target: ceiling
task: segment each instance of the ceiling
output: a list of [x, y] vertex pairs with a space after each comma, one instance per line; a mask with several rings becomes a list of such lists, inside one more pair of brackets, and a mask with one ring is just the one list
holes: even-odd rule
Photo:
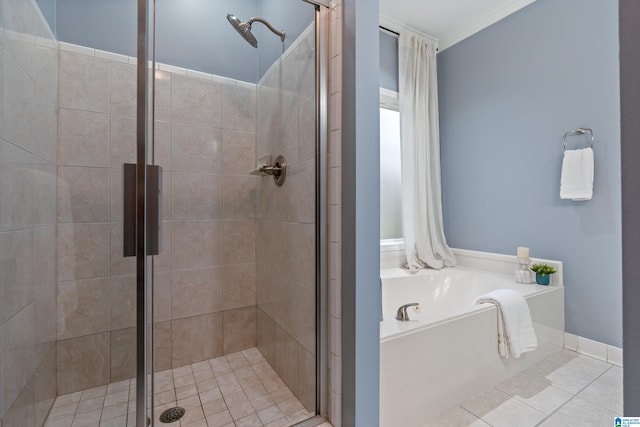
[[536, 0], [379, 0], [381, 21], [386, 26], [403, 25], [439, 39], [439, 50], [445, 49], [524, 7]]

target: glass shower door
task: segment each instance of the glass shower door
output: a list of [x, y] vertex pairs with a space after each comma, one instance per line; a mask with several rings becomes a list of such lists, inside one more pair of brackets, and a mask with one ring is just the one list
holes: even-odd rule
[[[319, 410], [317, 308], [319, 290], [318, 267], [318, 180], [320, 153], [317, 122], [316, 6], [300, 0], [285, 0], [276, 4], [269, 0], [250, 3], [229, 1], [157, 2], [155, 32], [154, 145], [155, 163], [163, 167], [162, 252], [153, 259], [153, 319], [154, 416], [156, 421], [165, 413], [181, 415], [183, 424], [207, 422], [214, 425], [240, 423], [292, 425], [313, 417]], [[269, 167], [286, 169], [285, 182], [276, 183]], [[254, 48], [247, 27], [258, 44]], [[286, 29], [283, 43], [281, 29]]]

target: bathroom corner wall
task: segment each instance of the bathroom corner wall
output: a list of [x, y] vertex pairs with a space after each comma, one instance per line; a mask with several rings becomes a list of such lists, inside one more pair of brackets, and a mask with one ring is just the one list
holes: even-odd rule
[[[514, 253], [517, 246], [530, 246], [532, 256], [564, 261], [566, 332], [618, 347], [622, 346], [622, 298], [620, 120], [618, 1], [583, 2], [579, 0], [537, 0], [526, 7], [438, 54], [438, 76], [444, 221], [447, 239], [452, 247], [500, 253]], [[579, 127], [592, 128], [596, 139], [594, 144], [595, 174], [592, 200], [587, 201], [560, 200], [559, 194], [564, 132]], [[574, 136], [567, 139], [567, 149], [587, 146], [587, 138]]]
[[329, 418], [333, 426], [338, 427], [342, 425], [341, 418], [342, 380], [341, 323], [341, 240], [342, 232], [341, 228], [342, 216], [341, 206], [342, 168], [342, 27], [342, 0], [336, 0], [331, 3], [329, 42], [330, 67], [329, 78], [329, 153], [328, 157], [329, 171], [328, 177], [329, 219], [329, 276], [330, 280], [329, 291], [329, 376]]
[[[154, 261], [155, 370], [165, 370], [256, 346], [255, 269], [255, 206], [256, 178], [249, 175], [255, 156], [255, 85], [161, 64], [156, 75], [155, 132], [155, 163], [163, 167], [163, 252]], [[107, 52], [61, 43], [60, 62], [60, 90], [58, 194], [58, 272], [57, 281], [58, 393], [63, 394], [133, 377], [135, 373], [135, 259], [122, 257], [121, 167], [124, 162], [135, 163], [136, 59]]]
[[55, 307], [55, 201], [58, 48], [56, 41], [35, 2], [31, 0], [2, 0], [0, 4], [0, 290], [0, 424], [4, 427], [42, 426], [56, 396]]
[[316, 258], [315, 189], [316, 181], [315, 60], [315, 32], [312, 24], [267, 72], [258, 85], [257, 157], [271, 153], [272, 159], [281, 154], [285, 157], [287, 164], [287, 177], [283, 186], [278, 187], [269, 175], [259, 178], [257, 220], [257, 338], [257, 347], [308, 411], [315, 410], [316, 296]]

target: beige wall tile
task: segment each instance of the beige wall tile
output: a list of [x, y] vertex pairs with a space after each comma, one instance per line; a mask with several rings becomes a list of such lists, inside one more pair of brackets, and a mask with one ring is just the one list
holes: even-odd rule
[[299, 122], [298, 109], [297, 106], [287, 111], [282, 116], [279, 125], [282, 137], [282, 139], [274, 142], [275, 144], [274, 151], [284, 155], [288, 164], [296, 164], [299, 160], [298, 146], [299, 138]]
[[172, 367], [174, 368], [216, 357], [223, 355], [222, 336], [222, 312], [203, 315], [180, 319], [173, 319], [172, 324]]
[[221, 221], [184, 221], [172, 223], [172, 268], [176, 270], [181, 269], [216, 266], [222, 264], [222, 225]]
[[156, 119], [153, 139], [154, 143], [154, 154], [153, 159], [149, 158], [149, 163], [161, 166], [164, 173], [168, 173], [171, 169], [171, 123], [168, 121], [160, 121]]
[[136, 270], [135, 257], [123, 257], [123, 231], [121, 222], [115, 222], [110, 224], [109, 223], [110, 231], [110, 262], [111, 266], [110, 273], [111, 276], [128, 276], [135, 275]]
[[299, 128], [298, 133], [298, 155], [299, 161], [302, 161], [315, 158], [316, 138], [316, 115], [315, 108], [316, 104], [315, 97], [310, 97], [300, 103], [298, 111], [298, 124]]
[[118, 167], [112, 168], [110, 170], [110, 221], [115, 222], [121, 222], [123, 214], [123, 204], [122, 206], [123, 198], [123, 175], [122, 164]]
[[172, 267], [172, 223], [168, 221], [163, 221], [162, 226], [161, 232], [162, 236], [162, 245], [161, 250], [159, 255], [154, 256], [154, 267], [156, 272], [170, 271]]
[[154, 317], [154, 323], [171, 320], [171, 306], [172, 302], [171, 293], [171, 289], [172, 285], [171, 280], [172, 273], [169, 271], [164, 271], [160, 272], [156, 271], [153, 278]]
[[57, 287], [57, 336], [59, 340], [109, 331], [109, 279], [94, 279], [65, 282], [58, 282]]
[[301, 286], [293, 282], [289, 282], [290, 286], [287, 301], [288, 307], [287, 311], [291, 314], [287, 324], [283, 325], [300, 344], [305, 347], [308, 352], [315, 353], [315, 332], [316, 328], [315, 313], [315, 292], [307, 287]]
[[0, 233], [0, 269], [3, 273], [0, 277], [0, 290], [2, 297], [0, 301], [0, 323], [3, 323], [27, 305], [32, 299], [34, 294], [31, 259], [33, 255], [32, 237], [34, 232], [30, 229], [18, 231]]
[[31, 78], [15, 60], [13, 56], [5, 53], [3, 62], [4, 74], [3, 113], [4, 123], [11, 124], [10, 126], [3, 126], [2, 134], [3, 138], [27, 150], [32, 146], [33, 130], [31, 123], [33, 122], [35, 98], [35, 84]]
[[34, 396], [35, 426], [43, 426], [57, 395], [56, 392], [57, 385], [56, 380], [56, 356], [55, 347], [52, 346], [36, 370], [33, 378], [34, 384]]
[[[31, 170], [31, 176], [33, 187], [33, 225], [37, 226], [55, 223], [56, 201], [56, 167], [37, 160], [34, 164]], [[38, 158], [34, 156], [32, 157], [35, 161]]]
[[66, 281], [78, 279], [86, 279], [109, 276], [110, 224], [59, 224], [57, 228], [57, 281]]
[[228, 83], [223, 84], [223, 85], [223, 128], [228, 129], [255, 132], [256, 122], [256, 89]]
[[196, 315], [218, 312], [222, 311], [222, 267], [211, 267], [207, 268], [188, 270], [181, 270], [173, 271], [172, 282], [172, 306], [171, 311], [173, 319], [188, 317]]
[[34, 300], [35, 314], [35, 323], [36, 327], [35, 334], [35, 344], [36, 348], [35, 361], [36, 366], [40, 364], [46, 356], [55, 346], [56, 338], [57, 334], [55, 321], [56, 317], [56, 286], [54, 281], [49, 284], [37, 285], [37, 295]]
[[135, 117], [136, 113], [136, 66], [134, 65], [111, 61], [110, 66], [110, 110], [111, 114], [118, 115]]
[[37, 102], [43, 105], [54, 106], [58, 105], [59, 62], [59, 53], [57, 48], [48, 46], [36, 45], [35, 67], [35, 81], [37, 89], [40, 94], [37, 98]]
[[57, 341], [58, 364], [57, 369], [57, 377], [58, 395], [70, 393], [99, 386], [109, 382], [110, 374], [110, 332]]
[[111, 372], [110, 382], [115, 382], [135, 377], [136, 371], [136, 328], [132, 327], [131, 328], [123, 329], [111, 332], [110, 343], [110, 349], [111, 353], [110, 358], [111, 368]]
[[256, 311], [257, 331], [257, 346], [259, 350], [267, 360], [271, 366], [275, 366], [276, 360], [275, 352], [276, 332], [276, 324], [265, 312], [258, 307]]
[[0, 224], [3, 231], [24, 229], [33, 226], [35, 205], [33, 180], [34, 176], [33, 166], [34, 156], [24, 150], [7, 143], [2, 142], [2, 160], [0, 164], [2, 168], [1, 172], [2, 182], [2, 214], [0, 220]]
[[225, 310], [256, 305], [256, 267], [255, 263], [246, 263], [242, 264], [227, 265], [223, 266], [223, 309]]
[[33, 153], [52, 164], [56, 164], [58, 129], [58, 110], [57, 106], [47, 106], [36, 104], [34, 110], [36, 119], [31, 124], [33, 127], [33, 143], [32, 145]]
[[[289, 355], [290, 357], [289, 341], [292, 340], [285, 330], [276, 324], [275, 331], [275, 365], [274, 367], [279, 376], [292, 391], [296, 390], [297, 380], [297, 355], [295, 346], [293, 346], [294, 350], [292, 353], [294, 357], [290, 360]], [[290, 366], [293, 365], [293, 370]]]
[[66, 51], [60, 51], [60, 62], [59, 101], [61, 107], [100, 112], [109, 112], [109, 62], [103, 59]]
[[157, 371], [171, 369], [172, 357], [172, 342], [171, 321], [165, 321], [154, 324], [154, 369]]
[[171, 83], [171, 118], [174, 123], [184, 123], [205, 126], [222, 127], [222, 85], [218, 82], [173, 75]]
[[109, 167], [110, 162], [109, 145], [109, 116], [105, 114], [92, 112], [73, 110], [61, 108], [59, 112], [58, 143], [58, 165], [104, 167]]
[[[256, 167], [256, 139], [255, 132], [244, 132], [224, 129], [223, 134], [223, 163], [222, 170], [224, 174], [243, 175], [248, 175], [250, 171]], [[259, 153], [262, 155], [266, 153]]]
[[310, 31], [306, 37], [301, 42], [297, 48], [295, 56], [297, 60], [298, 64], [299, 86], [298, 97], [300, 104], [304, 100], [314, 96], [316, 87], [315, 86], [316, 63], [315, 58], [315, 31]]
[[311, 289], [315, 289], [315, 272], [316, 260], [315, 254], [316, 250], [315, 239], [315, 224], [307, 224], [285, 223], [285, 236], [288, 236], [284, 243], [285, 246], [284, 250], [286, 262], [286, 267], [284, 271], [289, 278], [306, 286]]
[[18, 427], [34, 425], [35, 421], [34, 404], [34, 385], [33, 380], [30, 380], [13, 402], [2, 419], [3, 426], [12, 427]]
[[36, 285], [54, 285], [56, 280], [56, 228], [54, 222], [44, 226], [34, 228], [32, 232], [33, 238], [32, 273], [32, 282]]
[[263, 264], [257, 263], [256, 266], [256, 298], [257, 306], [271, 316], [272, 311], [277, 311], [273, 308], [278, 304], [279, 296], [283, 295], [285, 289], [284, 286], [279, 284], [277, 280], [277, 274], [272, 270]]
[[202, 173], [191, 173], [173, 172], [171, 175], [172, 196], [171, 201], [171, 210], [172, 218], [176, 220], [203, 219], [221, 219], [222, 215], [222, 176]]
[[114, 168], [121, 169], [123, 163], [136, 163], [136, 121], [135, 117], [129, 117], [112, 115], [110, 118], [110, 165]]
[[0, 261], [0, 421], [4, 427], [20, 427], [28, 425], [41, 425], [55, 397], [55, 353], [56, 321], [55, 317], [56, 243], [56, 170], [58, 125], [57, 91], [58, 77], [58, 52], [54, 45], [36, 44], [36, 37], [47, 36], [41, 32], [45, 25], [35, 3], [19, 1], [2, 2], [0, 10], [6, 29], [0, 39], [0, 119], [3, 123], [0, 127]]
[[254, 219], [256, 216], [257, 183], [259, 178], [252, 176], [227, 176], [222, 177], [223, 215], [224, 219]]
[[315, 357], [301, 346], [298, 349], [298, 359], [297, 363], [298, 371], [298, 385], [295, 394], [308, 411], [313, 411], [315, 407], [315, 393], [316, 385], [315, 362]]
[[243, 263], [255, 261], [255, 238], [256, 234], [255, 225], [255, 221], [251, 220], [223, 220], [223, 260], [225, 264]]
[[297, 107], [298, 97], [299, 78], [298, 69], [298, 61], [295, 54], [291, 54], [284, 58], [284, 59], [281, 63], [281, 70], [276, 75], [281, 74], [281, 79], [279, 83], [276, 87], [280, 90], [280, 94], [282, 101], [282, 111], [285, 112]]
[[173, 122], [171, 128], [171, 152], [172, 156], [171, 171], [199, 172], [210, 173], [220, 173], [221, 169], [222, 153], [222, 130], [217, 128], [180, 124]]
[[136, 276], [122, 276], [120, 277], [111, 277], [110, 282], [110, 329], [112, 331], [132, 327], [136, 324]]
[[110, 215], [110, 170], [105, 168], [71, 167], [61, 166], [58, 170], [58, 197], [57, 210], [58, 222], [64, 223], [71, 222], [79, 223], [84, 222], [108, 222]]
[[171, 120], [171, 73], [157, 70], [156, 69], [155, 74], [156, 81], [155, 82], [155, 116], [156, 120], [167, 121], [167, 122]]
[[256, 311], [255, 306], [247, 307], [223, 311], [223, 346], [224, 354], [232, 353], [256, 346]]
[[289, 221], [305, 223], [315, 223], [315, 160], [308, 160], [292, 166], [287, 171], [288, 179], [290, 179], [290, 186], [285, 194], [285, 207], [281, 211], [283, 215], [274, 217]]
[[29, 304], [17, 314], [0, 326], [0, 376], [2, 380], [0, 384], [1, 395], [0, 412], [8, 410], [10, 405], [15, 401], [29, 381], [35, 369], [35, 310], [33, 304]]

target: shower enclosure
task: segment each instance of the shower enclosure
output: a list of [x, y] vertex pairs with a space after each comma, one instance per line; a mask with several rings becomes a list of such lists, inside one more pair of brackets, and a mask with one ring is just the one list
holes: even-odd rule
[[[2, 427], [56, 425], [159, 425], [179, 419], [183, 426], [316, 424], [325, 413], [325, 349], [326, 121], [326, 3], [288, 0], [157, 2], [119, 2], [51, 0], [0, 0], [0, 114], [2, 118], [0, 133], [0, 418]], [[119, 21], [100, 25], [111, 16]]]

